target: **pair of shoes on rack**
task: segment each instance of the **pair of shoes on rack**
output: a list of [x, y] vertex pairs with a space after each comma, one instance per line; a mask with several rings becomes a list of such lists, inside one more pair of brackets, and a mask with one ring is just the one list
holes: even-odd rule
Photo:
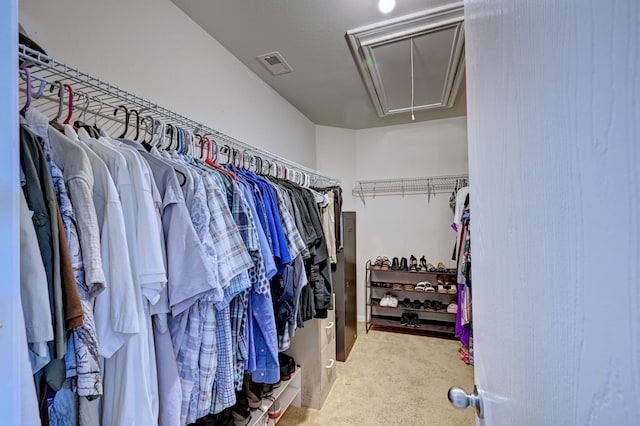
[[391, 265], [388, 258], [383, 256], [378, 256], [375, 261], [371, 266], [371, 269], [380, 270], [389, 270]]
[[414, 299], [416, 300], [412, 301], [408, 298], [406, 298], [401, 302], [401, 306], [405, 308], [416, 309], [421, 309], [423, 306], [422, 301], [418, 300], [420, 299]]
[[261, 390], [257, 388], [256, 384], [252, 382], [250, 374], [245, 374], [243, 381], [242, 393], [246, 396], [247, 402], [248, 407], [252, 409], [259, 408], [262, 404], [262, 399]]
[[395, 296], [389, 293], [388, 293], [383, 296], [379, 303], [379, 306], [386, 307], [392, 307], [394, 308], [398, 306], [398, 298]]
[[278, 354], [280, 369], [280, 375], [281, 381], [291, 380], [291, 376], [296, 370], [296, 364], [294, 358], [282, 352]]
[[438, 282], [438, 293], [442, 293], [455, 294], [457, 293], [457, 286], [456, 282], [453, 277], [450, 276], [438, 275], [437, 284]]
[[444, 264], [445, 263], [439, 262], [437, 265], [437, 267], [430, 263], [427, 263], [426, 268], [429, 272], [438, 272], [447, 273], [448, 270]]
[[395, 256], [392, 260], [391, 265], [391, 270], [408, 271], [409, 269], [407, 258], [403, 257], [399, 260], [399, 258]]
[[209, 414], [196, 420], [197, 421], [191, 425], [200, 426], [245, 426], [250, 422], [250, 413], [247, 418], [243, 418], [240, 414], [236, 415], [233, 406], [232, 408], [228, 408], [217, 414]]
[[417, 258], [413, 255], [410, 256], [409, 264], [408, 268], [409, 272], [418, 272], [418, 267]]
[[425, 300], [424, 303], [424, 309], [429, 309], [433, 310], [438, 311], [444, 308], [445, 306], [440, 301], [436, 300]]
[[418, 259], [413, 255], [411, 255], [408, 262], [406, 257], [401, 257], [399, 261], [397, 257], [393, 258], [391, 265], [391, 270], [397, 270], [413, 272], [428, 272], [426, 259], [423, 255], [420, 259], [420, 263], [418, 263]]
[[458, 310], [458, 307], [456, 299], [452, 300], [451, 301], [447, 307], [446, 311], [449, 313], [453, 314], [457, 314]]
[[421, 325], [421, 323], [418, 315], [414, 313], [403, 313], [401, 319], [401, 324], [406, 325], [404, 326], [419, 328]]
[[246, 394], [242, 391], [236, 391], [236, 403], [231, 409], [233, 421], [234, 426], [246, 426], [250, 422], [251, 418], [251, 413], [248, 398]]
[[410, 257], [409, 266], [408, 268], [409, 272], [429, 272], [428, 265], [425, 256], [422, 256], [419, 261], [419, 264], [417, 259], [415, 256], [411, 255]]
[[424, 292], [435, 292], [435, 287], [438, 287], [432, 285], [431, 282], [427, 281], [423, 281], [416, 284], [415, 289], [415, 291]]

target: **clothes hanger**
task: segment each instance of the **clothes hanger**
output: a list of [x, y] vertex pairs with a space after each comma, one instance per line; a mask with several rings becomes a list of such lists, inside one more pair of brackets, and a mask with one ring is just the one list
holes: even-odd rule
[[235, 149], [236, 148], [232, 148], [232, 164], [235, 168], [239, 168], [242, 163], [242, 155], [240, 151]]
[[172, 147], [172, 151], [177, 152], [179, 152], [180, 146], [181, 148], [180, 132], [180, 128], [177, 126], [175, 126], [175, 135], [176, 137], [175, 142], [175, 146]]
[[123, 105], [118, 105], [115, 109], [113, 115], [114, 117], [117, 116], [117, 112], [122, 109], [125, 113], [125, 127], [123, 132], [119, 137], [119, 138], [123, 138], [125, 137], [129, 127], [129, 118], [130, 114], [127, 108]]
[[148, 124], [147, 123], [148, 116], [142, 116], [141, 119], [141, 125], [143, 125], [144, 126], [143, 131], [143, 138], [141, 142], [139, 143], [143, 144], [146, 144], [147, 142], [147, 137], [150, 133]]
[[100, 105], [100, 106], [98, 111], [94, 113], [94, 119], [93, 128], [98, 136], [100, 131], [100, 130], [97, 126], [97, 117], [100, 115], [104, 105], [103, 101], [99, 98], [98, 97], [98, 101]]
[[192, 146], [192, 139], [190, 130], [182, 129], [183, 133], [183, 155], [188, 156], [186, 157], [191, 157], [192, 151], [193, 151]]
[[31, 78], [31, 74], [27, 68], [21, 67], [20, 66], [20, 70], [24, 72], [26, 81], [26, 101], [24, 106], [20, 109], [20, 113], [23, 117], [26, 113], [26, 112], [30, 106], [32, 98]]
[[163, 120], [158, 119], [154, 119], [155, 125], [153, 132], [154, 134], [153, 139], [150, 144], [155, 147], [160, 147], [164, 144], [164, 140], [166, 133], [166, 126]]
[[255, 169], [254, 173], [259, 174], [261, 173], [263, 165], [263, 161], [261, 157], [257, 155], [253, 158], [255, 158]]
[[192, 148], [193, 141], [192, 134], [189, 130], [183, 129], [184, 137], [184, 154], [189, 157], [191, 157], [193, 152], [193, 146]]
[[[207, 164], [216, 170], [226, 174], [227, 175], [233, 179], [231, 180], [237, 181], [237, 178], [235, 174], [227, 169], [222, 167], [214, 162], [207, 159], [206, 164]], [[231, 149], [229, 145], [225, 145], [220, 149], [220, 153], [227, 152], [228, 154], [228, 160], [230, 159], [231, 155]], [[212, 140], [216, 147], [216, 153], [218, 150], [216, 140]], [[217, 158], [217, 153], [216, 156]]]
[[[145, 137], [141, 143], [145, 149], [149, 150], [151, 147], [151, 141], [153, 140], [154, 134], [154, 127], [155, 123], [154, 119], [150, 116], [146, 116], [142, 118], [142, 124], [144, 124]], [[151, 130], [149, 130], [149, 125], [147, 124], [147, 120], [151, 120]], [[149, 141], [147, 141], [147, 135], [149, 135]]]
[[179, 150], [181, 142], [180, 139], [180, 131], [179, 127], [174, 125], [175, 139], [175, 146], [172, 146], [171, 149], [172, 151], [176, 151], [177, 152]]
[[[60, 81], [55, 81], [55, 83], [58, 87], [58, 94], [59, 100], [58, 107], [58, 111], [55, 117], [51, 122], [58, 123], [61, 117], [64, 106], [64, 91], [65, 89], [63, 83]], [[50, 91], [51, 92], [53, 91], [54, 87], [55, 86], [51, 86]]]
[[193, 131], [189, 131], [189, 155], [195, 159], [196, 157], [196, 137], [194, 132]]
[[[202, 161], [204, 161], [205, 160], [204, 155], [204, 140], [202, 136], [202, 135], [196, 133], [195, 136], [198, 140], [200, 144], [200, 154], [198, 158]], [[208, 156], [208, 152], [207, 150], [207, 154]]]
[[[32, 98], [37, 99], [41, 98], [43, 95], [47, 85], [50, 84], [47, 80], [38, 78], [37, 77], [35, 78], [41, 82], [40, 86], [37, 92], [32, 94]], [[33, 80], [35, 76], [31, 76]]]
[[[206, 133], [203, 137], [208, 143], [208, 154], [207, 159], [205, 162], [213, 164], [218, 161], [218, 154], [219, 150], [218, 145], [215, 139], [209, 139], [208, 135]], [[211, 150], [211, 149], [213, 145], [213, 150]]]
[[164, 143], [164, 139], [166, 132], [166, 126], [164, 122], [158, 119], [152, 118], [154, 124], [152, 127], [152, 137], [149, 143], [150, 148], [151, 147], [161, 148]]
[[84, 109], [85, 113], [88, 106], [88, 98], [85, 94], [84, 92], [78, 90], [75, 93], [76, 98], [75, 103], [79, 105], [80, 101], [84, 99], [83, 107], [82, 107], [80, 108], [79, 113], [79, 117], [74, 122], [74, 127], [78, 128], [82, 124], [80, 120], [78, 119], [82, 117], [83, 110]]
[[180, 154], [184, 154], [185, 150], [185, 145], [184, 130], [178, 126], [177, 131], [178, 129], [177, 137], [178, 135], [177, 141], [178, 143], [176, 148], [178, 153]]
[[220, 154], [225, 154], [227, 155], [227, 159], [226, 161], [222, 161], [222, 157], [218, 162], [221, 164], [228, 164], [231, 154], [231, 150], [229, 146], [230, 145], [223, 145], [220, 149]]
[[190, 144], [190, 139], [189, 132], [185, 129], [181, 129], [182, 137], [182, 154], [186, 156], [189, 156]]
[[131, 109], [130, 112], [131, 114], [135, 114], [136, 116], [135, 122], [136, 126], [136, 132], [134, 137], [133, 140], [138, 141], [139, 134], [140, 128], [140, 116], [139, 111], [135, 109]]
[[68, 112], [66, 119], [63, 122], [64, 125], [69, 124], [71, 117], [73, 113], [73, 90], [70, 84], [65, 83], [64, 86], [69, 91], [69, 95]]
[[87, 110], [89, 106], [91, 99], [88, 95], [84, 95], [86, 96], [86, 102], [83, 109], [81, 115], [83, 123], [84, 122], [86, 122], [86, 116]]
[[91, 99], [88, 95], [79, 91], [75, 93], [77, 93], [78, 97], [78, 101], [83, 98], [85, 99], [84, 106], [80, 114], [81, 120], [76, 120], [74, 123], [74, 129], [84, 129], [90, 136], [95, 138], [100, 137], [96, 130], [90, 126], [86, 124], [86, 115]]
[[191, 145], [190, 149], [191, 153], [190, 155], [195, 159], [201, 159], [201, 152], [200, 154], [199, 152], [197, 156], [198, 141], [200, 141], [200, 139], [196, 136], [199, 136], [196, 131], [190, 131], [190, 135]]
[[172, 124], [168, 123], [164, 126], [166, 126], [166, 130], [165, 136], [168, 132], [169, 138], [168, 143], [164, 144], [161, 148], [165, 150], [170, 150], [171, 149], [173, 144], [174, 128]]
[[[251, 171], [251, 167], [254, 163], [255, 157], [249, 154], [247, 149], [245, 149], [242, 153], [243, 160], [242, 163], [242, 169], [246, 171]], [[247, 159], [249, 164], [247, 168]]]

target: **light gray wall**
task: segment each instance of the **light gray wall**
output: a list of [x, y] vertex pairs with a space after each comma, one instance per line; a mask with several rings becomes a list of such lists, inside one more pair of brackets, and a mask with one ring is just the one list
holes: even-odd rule
[[467, 173], [467, 147], [466, 116], [418, 123], [360, 130], [341, 129], [317, 125], [316, 136], [316, 152], [318, 168], [341, 179], [343, 184], [344, 198], [343, 211], [357, 211], [358, 309], [359, 320], [364, 320], [364, 270], [366, 261], [380, 256], [408, 258], [412, 254], [419, 258], [423, 255], [434, 265], [441, 261], [452, 267], [456, 265], [451, 259], [456, 235], [451, 228], [453, 213], [449, 207], [449, 195], [438, 194], [429, 201], [426, 195], [412, 195], [403, 197], [399, 195], [366, 198], [366, 204], [350, 194], [355, 180], [384, 179], [446, 175]]
[[312, 122], [279, 95], [168, 0], [47, 0], [20, 0], [20, 21], [27, 31], [52, 56], [177, 112], [236, 138], [310, 167], [315, 167], [315, 128]]

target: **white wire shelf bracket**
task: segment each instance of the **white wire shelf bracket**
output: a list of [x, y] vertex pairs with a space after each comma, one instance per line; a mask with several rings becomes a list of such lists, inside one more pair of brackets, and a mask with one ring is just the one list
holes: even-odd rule
[[[37, 90], [38, 82], [52, 86], [58, 81], [71, 84], [75, 94], [81, 93], [80, 97], [73, 99], [78, 102], [77, 108], [85, 108], [79, 100], [83, 95], [85, 100], [90, 99], [95, 108], [89, 108], [86, 114], [93, 121], [95, 117], [120, 125], [124, 125], [124, 120], [111, 115], [115, 107], [124, 104], [130, 109], [135, 107], [141, 116], [151, 117], [176, 126], [213, 137], [220, 146], [227, 145], [241, 152], [259, 156], [262, 160], [266, 160], [277, 166], [284, 166], [283, 175], [290, 179], [295, 175], [304, 174], [309, 175], [308, 184], [312, 186], [321, 187], [337, 186], [341, 184], [339, 180], [260, 148], [238, 140], [201, 123], [179, 114], [89, 74], [21, 44], [18, 53], [20, 61], [23, 67], [27, 67], [33, 79], [32, 91]], [[51, 103], [57, 102], [58, 97], [50, 88], [42, 97], [42, 101], [47, 100]]]
[[468, 174], [407, 178], [368, 180], [356, 181], [352, 190], [352, 195], [360, 198], [365, 204], [365, 197], [374, 198], [378, 196], [384, 196], [427, 195], [428, 200], [437, 194], [450, 193], [455, 190], [463, 187], [468, 186], [469, 178]]

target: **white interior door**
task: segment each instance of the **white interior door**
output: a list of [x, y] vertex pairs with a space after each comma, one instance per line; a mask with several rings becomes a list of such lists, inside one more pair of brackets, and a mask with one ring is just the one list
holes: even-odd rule
[[640, 425], [640, 285], [638, 281], [640, 226], [640, 4], [637, 0], [465, 0], [465, 16], [470, 180], [472, 187], [472, 238], [476, 382], [485, 403], [485, 417], [479, 425]]

